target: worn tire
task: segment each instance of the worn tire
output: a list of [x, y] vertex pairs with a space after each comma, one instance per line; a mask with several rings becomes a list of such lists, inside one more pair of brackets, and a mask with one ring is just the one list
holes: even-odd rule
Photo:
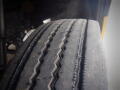
[[26, 41], [21, 49], [20, 49], [15, 58], [8, 67], [1, 81], [0, 82], [0, 90], [107, 90], [107, 82], [105, 65], [105, 61], [102, 49], [100, 37], [100, 32], [99, 25], [96, 21], [83, 19], [76, 20], [72, 19], [62, 19], [45, 24], [37, 28], [37, 29]]

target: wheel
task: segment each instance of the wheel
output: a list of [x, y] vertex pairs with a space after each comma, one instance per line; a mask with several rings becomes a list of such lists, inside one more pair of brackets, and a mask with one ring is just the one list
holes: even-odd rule
[[96, 21], [83, 19], [64, 19], [60, 20], [56, 20], [38, 27], [36, 31], [30, 35], [30, 36], [23, 45], [22, 47], [18, 52], [15, 58], [7, 68], [1, 81], [0, 82], [0, 89], [3, 90], [107, 90], [107, 81], [106, 74], [105, 61], [104, 54], [102, 48], [100, 36], [100, 30], [99, 25]]

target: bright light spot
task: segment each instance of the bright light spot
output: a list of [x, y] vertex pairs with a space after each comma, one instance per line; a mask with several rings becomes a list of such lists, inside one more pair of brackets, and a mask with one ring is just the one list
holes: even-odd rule
[[51, 22], [51, 19], [49, 18], [45, 20], [43, 20], [44, 25], [45, 24]]

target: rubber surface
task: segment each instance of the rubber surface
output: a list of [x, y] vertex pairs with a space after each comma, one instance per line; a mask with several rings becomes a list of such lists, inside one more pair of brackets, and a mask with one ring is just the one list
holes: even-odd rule
[[0, 82], [0, 90], [107, 90], [107, 80], [106, 75], [105, 60], [102, 49], [101, 45], [100, 34], [99, 24], [96, 21], [83, 19], [63, 19], [61, 20], [53, 21], [53, 22], [40, 26], [26, 41], [23, 46], [19, 51], [15, 59], [9, 66], [6, 70], [5, 74]]

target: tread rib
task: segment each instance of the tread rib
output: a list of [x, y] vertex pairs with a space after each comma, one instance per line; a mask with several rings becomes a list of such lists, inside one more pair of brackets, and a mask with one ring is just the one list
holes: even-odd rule
[[34, 68], [33, 74], [31, 76], [29, 80], [29, 84], [27, 88], [27, 90], [31, 90], [34, 86], [35, 80], [36, 82], [36, 77], [37, 77], [39, 73], [39, 69], [41, 65], [41, 63], [42, 63], [44, 59], [42, 58], [45, 56], [46, 52], [49, 47], [50, 44], [53, 39], [53, 38], [60, 27], [64, 22], [64, 21], [59, 24], [58, 25], [55, 29], [55, 30], [52, 31], [48, 37], [48, 39], [45, 43], [44, 47], [42, 48], [41, 53]]
[[52, 78], [51, 79], [48, 85], [48, 89], [51, 90], [55, 90], [55, 84], [57, 80], [59, 70], [61, 66], [60, 59], [62, 58], [64, 49], [65, 48], [65, 44], [69, 35], [71, 31], [71, 29], [73, 25], [75, 22], [75, 20], [71, 21], [71, 22], [68, 27], [65, 33], [60, 45], [59, 46], [59, 51], [58, 51], [56, 60], [54, 62], [54, 67], [52, 72], [51, 73]]
[[[87, 25], [85, 25], [85, 29], [83, 26], [83, 29], [82, 29], [79, 41], [77, 54], [76, 57], [74, 70], [73, 77], [73, 81], [72, 90], [78, 90], [78, 87], [77, 87], [79, 83], [79, 78], [81, 78], [83, 77], [80, 77], [79, 73], [80, 75], [81, 71], [80, 73], [81, 68], [81, 64], [83, 56], [82, 55], [83, 51], [84, 43], [85, 40], [84, 40], [86, 36], [85, 35]], [[83, 24], [84, 26], [84, 23]]]
[[12, 74], [12, 76], [11, 76], [9, 81], [8, 82], [6, 89], [7, 90], [12, 90], [10, 89], [14, 90], [16, 87], [17, 81], [19, 80], [19, 76], [23, 69], [25, 64], [26, 63], [28, 59], [27, 59], [30, 54], [31, 53], [33, 48], [38, 40], [42, 35], [45, 31], [45, 29], [47, 29], [51, 24], [50, 23], [46, 25], [42, 25], [41, 27], [37, 28], [41, 30], [36, 31], [33, 37], [32, 39], [31, 37], [30, 44], [26, 44], [30, 46], [27, 46], [26, 50], [23, 51], [25, 52], [21, 54], [24, 55], [18, 58], [19, 60], [18, 61], [18, 65], [16, 65], [16, 67]]

